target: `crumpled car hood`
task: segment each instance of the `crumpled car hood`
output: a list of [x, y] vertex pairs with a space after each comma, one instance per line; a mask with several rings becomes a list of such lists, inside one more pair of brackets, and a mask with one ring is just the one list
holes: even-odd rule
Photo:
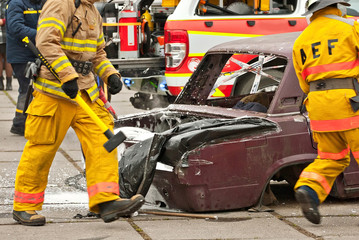
[[276, 123], [263, 118], [253, 117], [242, 117], [244, 118], [222, 119], [204, 119], [192, 122], [185, 123], [164, 132], [155, 134], [153, 137], [137, 143], [126, 149], [119, 162], [119, 182], [121, 196], [130, 198], [137, 193], [141, 193], [145, 197], [151, 184], [154, 176], [156, 165], [158, 161], [171, 166], [176, 166], [180, 165], [184, 167], [188, 164], [186, 155], [190, 151], [208, 144], [214, 144], [236, 138], [242, 138], [263, 136], [269, 133], [281, 131]]

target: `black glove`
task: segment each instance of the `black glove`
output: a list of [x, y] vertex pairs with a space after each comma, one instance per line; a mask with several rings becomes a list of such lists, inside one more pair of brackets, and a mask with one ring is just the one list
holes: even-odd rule
[[74, 79], [64, 83], [61, 87], [64, 92], [72, 99], [75, 98], [78, 92], [77, 78]]
[[108, 79], [109, 92], [112, 94], [116, 94], [120, 92], [122, 88], [122, 84], [123, 85], [120, 78], [117, 74], [113, 74], [109, 76]]

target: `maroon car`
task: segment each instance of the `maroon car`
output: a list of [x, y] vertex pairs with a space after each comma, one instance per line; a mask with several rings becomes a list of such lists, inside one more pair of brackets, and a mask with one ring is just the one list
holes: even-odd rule
[[[121, 118], [116, 123], [116, 128], [125, 127], [139, 128], [151, 135], [144, 140], [134, 139], [130, 137], [126, 143], [127, 147], [120, 160], [120, 187], [122, 196], [130, 197], [138, 192], [146, 194], [151, 184], [159, 191], [162, 200], [168, 207], [193, 212], [213, 211], [246, 208], [260, 205], [269, 188], [270, 182], [286, 180], [289, 184], [294, 185], [303, 168], [315, 159], [317, 155], [316, 146], [312, 139], [306, 111], [302, 104], [305, 97], [299, 86], [292, 62], [292, 46], [299, 33], [288, 33], [233, 41], [216, 46], [209, 50], [174, 103], [168, 107]], [[341, 198], [359, 197], [359, 169], [354, 161], [337, 179], [331, 195]], [[210, 97], [219, 85], [230, 83], [234, 86], [230, 97], [214, 98]], [[238, 54], [251, 55], [248, 62], [241, 62], [231, 57]], [[232, 72], [226, 72], [229, 63], [239, 65], [242, 69]]]

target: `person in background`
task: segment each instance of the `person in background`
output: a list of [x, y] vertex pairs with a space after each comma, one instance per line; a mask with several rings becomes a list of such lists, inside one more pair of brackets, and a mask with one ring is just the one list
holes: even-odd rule
[[13, 119], [13, 124], [10, 130], [11, 133], [23, 136], [24, 135], [26, 116], [23, 112], [26, 99], [26, 95], [29, 83], [30, 83], [30, 78], [25, 77], [25, 69], [28, 62], [34, 62], [36, 57], [31, 51], [30, 49], [26, 48], [22, 41], [27, 35], [31, 41], [35, 42], [35, 38], [37, 30], [37, 24], [43, 3], [43, 0], [9, 0], [6, 12], [6, 54], [7, 60], [11, 65], [19, 84], [17, 104], [14, 118]]
[[[5, 22], [6, 24], [5, 13], [7, 4], [7, 0], [0, 0], [0, 90], [9, 90], [7, 91], [12, 90], [12, 75], [13, 73], [11, 65], [7, 62], [6, 55], [6, 31]], [[5, 89], [3, 71], [5, 67], [6, 79], [6, 89]]]

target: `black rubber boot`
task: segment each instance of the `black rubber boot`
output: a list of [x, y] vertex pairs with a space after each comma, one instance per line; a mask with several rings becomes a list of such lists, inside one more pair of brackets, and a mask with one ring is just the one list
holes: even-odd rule
[[12, 90], [12, 77], [6, 77], [6, 90], [10, 90], [8, 91]]
[[300, 205], [304, 216], [305, 216], [307, 220], [315, 224], [320, 224], [321, 221], [321, 217], [318, 208], [319, 205], [315, 200], [309, 193], [309, 192], [304, 189], [298, 188], [295, 193], [295, 197], [297, 201]]
[[21, 224], [28, 226], [41, 226], [45, 225], [46, 221], [45, 217], [36, 213], [37, 212], [32, 210], [30, 211], [17, 211], [13, 210], [13, 219], [20, 223]]
[[104, 222], [108, 223], [116, 220], [120, 218], [120, 217], [129, 216], [133, 213], [140, 209], [143, 204], [144, 204], [145, 200], [143, 196], [139, 194], [138, 194], [129, 199], [123, 199], [119, 198], [119, 199], [99, 204], [100, 211], [100, 215]]
[[4, 90], [4, 82], [3, 84], [4, 77], [2, 76], [0, 76], [0, 90]]
[[22, 136], [24, 136], [24, 131], [26, 130], [22, 127], [20, 127], [12, 125], [11, 129], [10, 130], [11, 133], [16, 134]]

